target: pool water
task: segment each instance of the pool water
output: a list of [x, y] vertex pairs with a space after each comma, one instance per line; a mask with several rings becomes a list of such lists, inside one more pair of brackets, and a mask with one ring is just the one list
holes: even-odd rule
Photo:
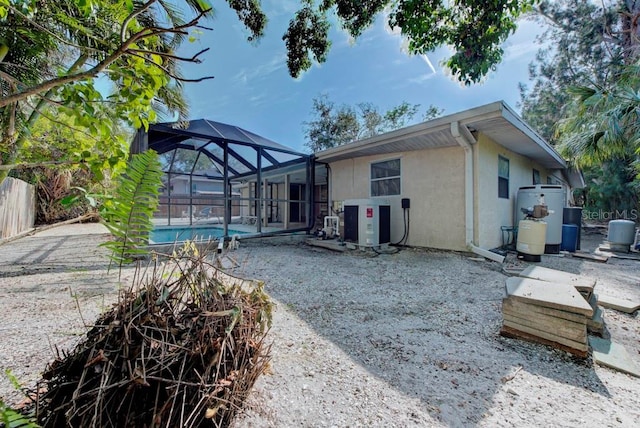
[[[224, 236], [224, 229], [217, 227], [188, 227], [165, 227], [154, 229], [150, 235], [150, 241], [154, 244], [179, 242], [188, 240], [195, 241], [201, 241], [214, 240]], [[229, 229], [228, 234], [229, 236], [245, 234], [248, 233]]]

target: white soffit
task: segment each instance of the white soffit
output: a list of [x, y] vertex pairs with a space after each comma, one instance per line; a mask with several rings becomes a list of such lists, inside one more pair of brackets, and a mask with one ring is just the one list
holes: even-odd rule
[[496, 102], [418, 124], [316, 153], [316, 159], [321, 162], [331, 162], [358, 157], [379, 155], [443, 147], [454, 147], [459, 145], [450, 133], [450, 123], [457, 121], [472, 131], [477, 131], [486, 135], [497, 143], [512, 151], [535, 160], [545, 168], [558, 169], [566, 168], [566, 164], [559, 154], [525, 123], [502, 101]]

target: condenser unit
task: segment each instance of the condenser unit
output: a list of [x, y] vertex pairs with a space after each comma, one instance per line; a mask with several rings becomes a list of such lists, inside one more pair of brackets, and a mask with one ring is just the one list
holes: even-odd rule
[[354, 199], [343, 201], [344, 217], [344, 240], [365, 248], [377, 247], [391, 242], [390, 235], [390, 205], [387, 200], [369, 199]]

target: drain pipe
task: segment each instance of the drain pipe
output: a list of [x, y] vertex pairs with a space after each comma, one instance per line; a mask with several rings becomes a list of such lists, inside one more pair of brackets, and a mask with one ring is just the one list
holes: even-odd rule
[[457, 142], [465, 151], [465, 242], [468, 248], [473, 252], [481, 256], [500, 263], [504, 261], [505, 257], [485, 249], [479, 247], [474, 244], [474, 233], [475, 215], [474, 202], [475, 198], [474, 185], [474, 146], [477, 142], [466, 126], [462, 125], [457, 121], [451, 122], [450, 130], [451, 134]]

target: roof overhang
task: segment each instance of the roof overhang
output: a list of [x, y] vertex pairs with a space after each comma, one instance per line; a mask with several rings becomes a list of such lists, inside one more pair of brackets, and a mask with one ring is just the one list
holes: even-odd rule
[[345, 159], [443, 147], [459, 146], [450, 131], [452, 123], [457, 122], [473, 133], [481, 133], [509, 150], [534, 160], [542, 166], [549, 169], [565, 169], [567, 165], [558, 152], [552, 147], [502, 101], [492, 103], [397, 130], [316, 153], [316, 159], [321, 162], [333, 162]]

